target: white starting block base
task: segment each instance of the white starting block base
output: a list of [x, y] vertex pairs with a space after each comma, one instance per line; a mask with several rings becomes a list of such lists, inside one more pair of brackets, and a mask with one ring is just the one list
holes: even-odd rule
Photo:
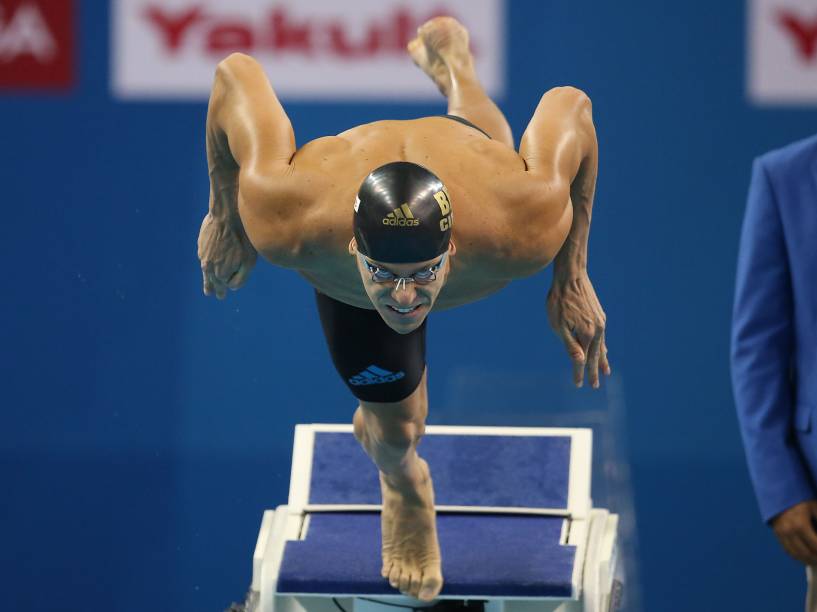
[[[592, 509], [589, 498], [590, 466], [590, 431], [573, 429], [428, 427], [424, 441], [436, 434], [449, 438], [453, 435], [507, 436], [510, 449], [525, 437], [548, 437], [569, 438], [569, 475], [564, 478], [568, 488], [563, 497], [570, 500], [563, 508], [502, 508], [502, 513], [546, 515], [548, 521], [561, 521], [561, 535], [552, 544], [575, 549], [573, 569], [563, 597], [525, 597], [486, 595], [478, 592], [446, 596], [445, 587], [439, 599], [430, 604], [398, 594], [330, 592], [294, 592], [293, 586], [279, 588], [287, 543], [303, 542], [308, 538], [311, 519], [316, 513], [355, 509], [356, 504], [345, 499], [331, 510], [321, 510], [321, 503], [310, 503], [310, 490], [314, 481], [316, 491], [320, 486], [320, 478], [313, 479], [313, 455], [317, 432], [351, 433], [351, 426], [325, 425], [299, 425], [296, 429], [296, 445], [291, 486], [290, 503], [264, 513], [253, 560], [253, 580], [246, 612], [399, 612], [395, 605], [410, 608], [432, 608], [445, 600], [463, 601], [489, 612], [608, 612], [617, 608], [621, 585], [615, 578], [616, 569], [618, 516], [603, 509]], [[490, 505], [490, 515], [485, 509], [473, 508], [474, 515], [487, 522], [497, 515], [497, 507]], [[484, 558], [486, 565], [491, 563], [490, 550], [474, 552]], [[356, 507], [371, 513], [371, 503], [362, 503]], [[314, 465], [332, 465], [318, 457]], [[445, 512], [438, 507], [438, 521]], [[445, 550], [443, 546], [444, 566], [443, 574], [445, 579]], [[464, 507], [457, 505], [457, 512], [462, 513]], [[292, 491], [298, 492], [295, 500]]]

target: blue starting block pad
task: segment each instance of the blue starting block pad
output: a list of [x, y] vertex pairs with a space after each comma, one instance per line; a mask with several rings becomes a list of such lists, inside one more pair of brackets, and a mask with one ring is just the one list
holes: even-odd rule
[[[589, 512], [590, 496], [591, 431], [577, 429], [454, 427], [428, 426], [418, 450], [429, 465], [434, 483], [436, 510], [492, 513], [511, 512], [583, 517]], [[289, 505], [293, 509], [307, 512], [380, 509], [380, 490], [377, 470], [352, 434], [350, 426], [296, 427]]]
[[[481, 600], [489, 612], [525, 612], [532, 610], [568, 612], [608, 612], [615, 570], [617, 517], [602, 509], [593, 509], [590, 497], [592, 431], [571, 429], [428, 426], [418, 450], [428, 463], [433, 477], [444, 586], [439, 599]], [[265, 513], [255, 552], [252, 590], [258, 612], [337, 612], [339, 606], [347, 612], [392, 612], [395, 604], [418, 608], [429, 605], [401, 595], [380, 574], [380, 489], [377, 469], [353, 436], [351, 425], [297, 425], [288, 504]]]
[[[547, 597], [571, 597], [576, 547], [561, 544], [563, 519], [538, 515], [441, 514], [437, 521], [438, 536], [443, 554], [443, 574], [445, 578], [445, 596], [467, 599], [477, 593], [484, 596]], [[277, 586], [279, 593], [324, 593], [333, 595], [364, 590], [367, 594], [394, 595], [396, 591], [380, 575], [380, 518], [378, 513], [324, 513], [311, 516], [307, 536], [303, 541], [287, 542]], [[501, 564], [486, 563], [484, 551], [490, 551], [494, 559], [503, 559]]]

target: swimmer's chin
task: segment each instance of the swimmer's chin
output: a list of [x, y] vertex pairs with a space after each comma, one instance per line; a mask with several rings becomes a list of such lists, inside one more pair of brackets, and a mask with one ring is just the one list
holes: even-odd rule
[[422, 325], [423, 320], [416, 324], [413, 324], [409, 327], [403, 325], [399, 326], [391, 324], [390, 322], [386, 321], [387, 326], [391, 329], [397, 333], [401, 335], [406, 335], [412, 333]]

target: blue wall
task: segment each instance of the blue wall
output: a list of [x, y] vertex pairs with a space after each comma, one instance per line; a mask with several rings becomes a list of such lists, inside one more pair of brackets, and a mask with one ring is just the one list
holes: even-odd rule
[[[208, 195], [203, 133], [206, 108], [203, 104], [118, 104], [109, 96], [109, 15], [96, 3], [81, 4], [78, 84], [69, 94], [2, 96], [0, 267], [3, 272], [0, 367], [3, 385], [0, 437], [0, 599], [8, 609], [122, 611], [219, 609], [242, 597], [250, 578], [250, 561], [261, 512], [286, 500], [292, 427], [297, 422], [349, 422], [355, 404], [330, 365], [309, 288], [294, 273], [259, 264], [247, 287], [220, 303], [202, 296], [195, 243]], [[651, 611], [799, 609], [804, 591], [803, 571], [785, 556], [758, 515], [743, 459], [728, 380], [728, 332], [737, 241], [752, 157], [810, 133], [817, 123], [815, 110], [756, 110], [745, 99], [745, 8], [741, 2], [548, 3], [531, 1], [508, 3], [508, 94], [501, 102], [518, 139], [543, 90], [572, 83], [592, 96], [602, 158], [589, 260], [591, 275], [608, 315], [610, 358], [625, 394], [645, 608]], [[545, 424], [555, 401], [538, 381], [568, 379], [570, 370], [562, 347], [547, 326], [543, 307], [548, 274], [518, 282], [490, 300], [431, 317], [430, 358], [431, 423], [484, 423], [493, 410], [496, 424]], [[444, 105], [286, 104], [300, 143], [368, 121], [441, 113]], [[464, 414], [455, 383], [468, 373], [489, 377], [515, 372], [514, 382], [472, 403], [473, 419]], [[577, 402], [593, 391], [574, 391]]]

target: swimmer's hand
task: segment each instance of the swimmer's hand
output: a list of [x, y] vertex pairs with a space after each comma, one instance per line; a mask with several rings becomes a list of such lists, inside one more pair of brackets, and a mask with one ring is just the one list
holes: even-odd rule
[[206, 295], [216, 295], [218, 299], [225, 299], [228, 289], [236, 290], [244, 285], [257, 259], [257, 252], [250, 242], [241, 224], [222, 219], [208, 212], [203, 221], [198, 240], [198, 256], [200, 260], [203, 279], [203, 290]]
[[574, 384], [578, 387], [582, 387], [586, 367], [589, 381], [593, 388], [599, 388], [599, 368], [606, 375], [610, 375], [611, 371], [607, 356], [605, 337], [606, 316], [585, 270], [568, 276], [554, 274], [553, 283], [547, 297], [547, 311], [550, 325], [564, 343], [573, 364], [573, 374]]

